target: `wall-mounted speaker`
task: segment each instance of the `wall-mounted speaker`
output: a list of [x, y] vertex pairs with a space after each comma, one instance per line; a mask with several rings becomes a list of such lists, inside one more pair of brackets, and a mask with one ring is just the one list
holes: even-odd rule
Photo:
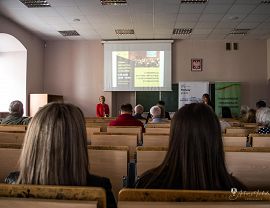
[[226, 50], [231, 50], [231, 43], [227, 42], [226, 45]]

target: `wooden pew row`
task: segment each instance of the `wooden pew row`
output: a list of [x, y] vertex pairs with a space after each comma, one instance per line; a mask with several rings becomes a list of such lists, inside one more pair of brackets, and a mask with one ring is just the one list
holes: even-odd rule
[[[270, 148], [254, 148], [224, 147], [225, 153], [225, 159], [228, 172], [237, 178], [245, 185], [251, 190], [265, 190], [270, 191], [270, 177], [269, 179], [270, 171]], [[137, 176], [140, 176], [144, 172], [149, 169], [153, 168], [159, 165], [163, 160], [165, 156], [167, 151], [167, 147], [137, 147]]]
[[145, 131], [145, 133], [149, 133], [164, 134], [169, 134], [170, 132], [170, 128], [168, 127], [150, 127], [146, 126]]
[[5, 125], [1, 124], [0, 127], [0, 132], [26, 132], [27, 128], [27, 125]]
[[138, 144], [142, 144], [142, 127], [138, 126], [108, 126], [107, 128], [107, 132], [114, 133], [128, 133], [126, 134], [134, 133], [138, 135]]
[[249, 134], [249, 137], [251, 141], [252, 147], [270, 147], [270, 134]]
[[245, 134], [247, 136], [251, 133], [255, 133], [257, 130], [257, 128], [251, 127], [229, 127], [225, 129], [225, 133], [228, 134]]
[[[128, 147], [124, 146], [109, 147], [103, 146], [88, 146], [88, 152], [90, 167], [90, 173], [95, 174], [109, 178], [112, 184], [115, 197], [117, 197], [119, 191], [123, 186], [123, 182], [122, 180], [124, 176], [127, 176], [128, 172], [128, 164], [129, 152]], [[18, 171], [18, 160], [20, 156], [21, 152], [21, 145], [15, 144], [0, 144], [0, 183], [3, 183], [6, 176], [8, 176], [10, 172]]]
[[249, 143], [248, 136], [245, 134], [224, 134], [222, 135], [223, 145], [226, 146], [231, 147], [229, 146], [238, 147], [247, 147], [248, 141]]
[[54, 208], [97, 208], [106, 208], [106, 194], [104, 189], [96, 187], [89, 187], [67, 186], [62, 186], [40, 185], [20, 185], [0, 184], [0, 207], [4, 207], [8, 208], [12, 207], [27, 208], [34, 208], [39, 207], [43, 208], [47, 207]]
[[151, 146], [168, 146], [169, 144], [169, 134], [165, 134], [151, 133], [143, 133], [143, 145], [144, 147]]
[[95, 126], [97, 127], [91, 126], [93, 127], [87, 126], [86, 125], [87, 137], [87, 143], [90, 144], [91, 144], [91, 140], [94, 133], [98, 133], [101, 132], [101, 128], [103, 127], [99, 126]]
[[13, 143], [22, 144], [24, 140], [25, 132], [0, 132], [0, 143]]
[[137, 207], [144, 208], [150, 208], [154, 207], [159, 208], [159, 207], [166, 208], [174, 207], [185, 208], [228, 208], [235, 207], [239, 208], [243, 207], [248, 208], [264, 208], [269, 207], [270, 203], [270, 194], [261, 193], [257, 192], [238, 192], [233, 194], [229, 191], [214, 191], [192, 190], [185, 190], [151, 189], [122, 189], [119, 194], [118, 208], [133, 208]]

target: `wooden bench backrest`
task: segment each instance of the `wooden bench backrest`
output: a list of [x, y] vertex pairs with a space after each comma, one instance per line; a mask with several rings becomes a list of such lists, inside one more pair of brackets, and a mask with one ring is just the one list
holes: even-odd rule
[[116, 133], [128, 133], [126, 134], [132, 133], [136, 133], [138, 136], [138, 142], [141, 142], [142, 138], [142, 127], [138, 126], [107, 126], [107, 132]]
[[144, 147], [151, 146], [168, 146], [169, 142], [169, 134], [156, 134], [144, 133], [143, 136], [143, 145]]
[[0, 125], [0, 132], [26, 132], [27, 128], [27, 125]]
[[[224, 147], [225, 153], [225, 160], [228, 171], [230, 173], [241, 181], [245, 185], [251, 190], [257, 190], [259, 187], [259, 190], [270, 190], [270, 153], [270, 148], [250, 148], [228, 147]], [[137, 147], [137, 176], [139, 176], [147, 170], [158, 166], [163, 161], [167, 151], [166, 147]]]
[[3, 183], [5, 178], [9, 175], [10, 172], [13, 172], [18, 170], [18, 162], [21, 152], [21, 145], [13, 144], [4, 145], [6, 144], [0, 144], [0, 183]]
[[249, 148], [225, 147], [225, 159], [228, 171], [230, 173], [237, 178], [251, 190], [270, 190], [270, 176], [269, 178], [270, 172], [270, 148]]
[[94, 127], [93, 125], [93, 127], [87, 126], [86, 125], [87, 137], [87, 143], [90, 144], [91, 144], [92, 135], [95, 133], [101, 132], [101, 127], [99, 126]]
[[174, 207], [195, 208], [208, 207], [212, 208], [216, 207], [220, 208], [239, 207], [246, 207], [246, 204], [250, 208], [252, 207], [261, 208], [269, 206], [270, 196], [262, 193], [257, 195], [253, 192], [246, 192], [243, 194], [237, 193], [233, 195], [230, 191], [205, 191], [185, 190], [151, 189], [122, 189], [119, 194], [118, 208], [133, 208], [138, 207], [143, 208], [158, 207]]
[[0, 143], [13, 143], [22, 144], [24, 140], [25, 133], [23, 132], [0, 132]]
[[247, 136], [251, 133], [254, 133], [256, 130], [256, 128], [240, 127], [228, 127], [227, 129], [226, 127], [225, 133], [228, 134], [243, 134]]
[[223, 140], [223, 145], [226, 146], [242, 147], [246, 147], [247, 145], [247, 139], [248, 137], [244, 134], [223, 134], [222, 138]]
[[147, 123], [147, 128], [170, 128], [171, 123], [169, 122], [167, 123]]
[[97, 145], [106, 146], [119, 146], [119, 145], [123, 146], [127, 146], [129, 147], [130, 159], [134, 159], [135, 151], [136, 153], [136, 148], [138, 144], [138, 135], [135, 133], [114, 133], [106, 132], [102, 132], [100, 133], [95, 133], [92, 135], [91, 144], [93, 146], [99, 146]]
[[[68, 204], [69, 202], [68, 200], [71, 200], [71, 206], [67, 206], [70, 207], [77, 207], [76, 204], [80, 207], [84, 208], [86, 203], [87, 205], [90, 201], [90, 207], [106, 208], [106, 194], [104, 189], [96, 187], [90, 187], [68, 186], [62, 186], [40, 185], [20, 185], [0, 184], [0, 203], [4, 204], [10, 201], [14, 204], [18, 203], [22, 206], [19, 207], [28, 207], [27, 205], [34, 206], [34, 201], [37, 200], [36, 203], [42, 205], [45, 207], [46, 202], [51, 207], [64, 207], [64, 204]], [[24, 198], [31, 198], [28, 202]], [[60, 204], [56, 203], [59, 201]], [[38, 205], [34, 207], [39, 207]], [[25, 203], [25, 206], [22, 204]], [[74, 202], [74, 206], [72, 204]], [[21, 200], [17, 199], [20, 198]], [[48, 199], [48, 201], [45, 200]]]
[[117, 197], [119, 191], [123, 186], [122, 187], [122, 182], [123, 176], [127, 176], [128, 158], [128, 147], [124, 146], [120, 147], [92, 146], [88, 146], [88, 153], [90, 165], [90, 173], [106, 177], [110, 179], [115, 197]]
[[270, 134], [250, 134], [249, 136], [252, 141], [252, 147], [270, 147]]
[[145, 132], [145, 133], [149, 133], [164, 134], [169, 134], [170, 132], [170, 128], [164, 128], [154, 127], [156, 128], [148, 127], [146, 125]]

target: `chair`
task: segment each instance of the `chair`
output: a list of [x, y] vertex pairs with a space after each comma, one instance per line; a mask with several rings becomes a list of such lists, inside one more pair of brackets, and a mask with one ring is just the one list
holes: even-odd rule
[[247, 142], [248, 138], [245, 134], [223, 134], [222, 138], [223, 142], [223, 145], [226, 146], [242, 147], [246, 147], [247, 146]]
[[113, 147], [107, 146], [88, 146], [88, 154], [90, 165], [90, 173], [102, 176], [109, 178], [112, 184], [113, 190], [115, 197], [117, 197], [119, 191], [123, 186], [123, 177], [126, 177], [128, 174], [128, 157], [129, 159], [128, 152], [128, 147], [124, 146]]
[[270, 134], [250, 134], [249, 136], [252, 142], [252, 147], [270, 147]]
[[8, 176], [10, 172], [13, 172], [18, 170], [18, 162], [21, 152], [21, 145], [17, 144], [0, 144], [0, 183], [5, 181], [3, 180]]
[[157, 189], [123, 189], [119, 192], [118, 201], [118, 208], [133, 208], [137, 207], [144, 208], [149, 208], [153, 207], [158, 208], [163, 207], [167, 208], [171, 207], [188, 208], [200, 208], [204, 207], [217, 208], [245, 207], [254, 208], [252, 207], [261, 208], [265, 208], [269, 206], [270, 198], [270, 194], [265, 194], [265, 192], [241, 192], [220, 191], [194, 190], [179, 190]]
[[143, 133], [143, 145], [144, 147], [151, 146], [168, 146], [169, 142], [169, 134], [161, 134], [155, 133], [157, 134], [151, 133]]
[[0, 207], [18, 207], [22, 208], [43, 207], [58, 208], [62, 207], [73, 208], [85, 208], [87, 207], [92, 208], [96, 207], [101, 208], [106, 208], [106, 194], [104, 189], [96, 187], [63, 186], [41, 185], [20, 185], [0, 184]]
[[23, 132], [0, 132], [0, 143], [13, 143], [22, 144], [24, 140], [25, 133]]

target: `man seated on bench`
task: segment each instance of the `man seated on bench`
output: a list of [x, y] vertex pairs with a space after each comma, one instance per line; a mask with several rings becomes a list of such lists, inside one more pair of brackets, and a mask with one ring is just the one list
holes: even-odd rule
[[163, 162], [157, 167], [147, 171], [138, 179], [136, 186], [138, 188], [161, 189], [179, 189], [202, 190], [231, 190], [231, 188], [236, 188], [239, 190], [246, 190], [246, 187], [240, 183], [237, 179], [229, 174], [226, 168], [225, 163], [224, 154], [220, 124], [218, 119], [212, 108], [202, 103], [195, 103], [186, 105], [180, 109], [174, 115], [171, 125], [170, 138], [168, 151]]
[[8, 124], [13, 125], [20, 124], [27, 125], [30, 121], [31, 118], [27, 117], [23, 117], [23, 115], [24, 111], [22, 102], [18, 100], [17, 100], [10, 102], [9, 111], [9, 115], [5, 118], [1, 120], [1, 124]]

